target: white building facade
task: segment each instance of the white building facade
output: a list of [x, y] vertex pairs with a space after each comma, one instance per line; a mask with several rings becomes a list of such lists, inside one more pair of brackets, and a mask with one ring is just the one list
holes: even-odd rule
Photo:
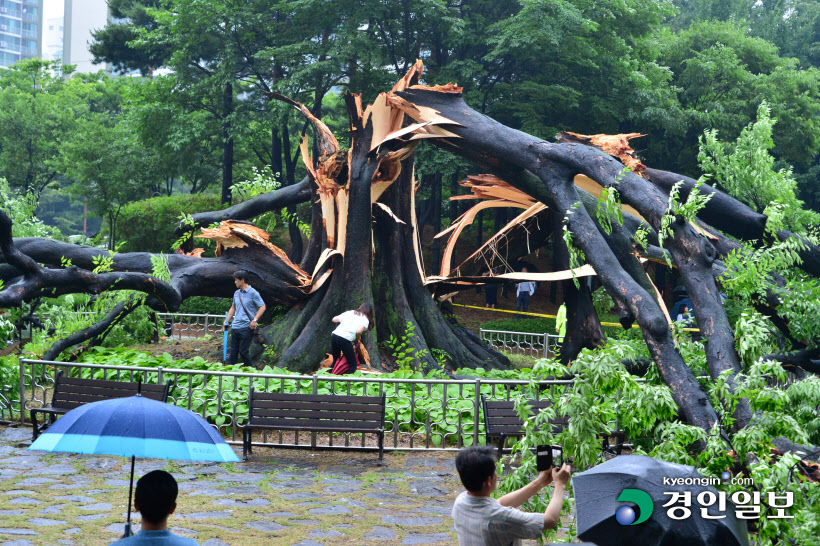
[[105, 64], [96, 64], [92, 62], [93, 56], [89, 50], [89, 46], [93, 40], [91, 32], [106, 27], [109, 20], [109, 12], [106, 0], [65, 0], [64, 16], [63, 63], [67, 64], [76, 65], [76, 72], [95, 72], [101, 70], [105, 70], [110, 73], [110, 67]]

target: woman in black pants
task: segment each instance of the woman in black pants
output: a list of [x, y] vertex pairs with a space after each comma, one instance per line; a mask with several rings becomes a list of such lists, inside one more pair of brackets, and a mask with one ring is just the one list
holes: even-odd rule
[[331, 338], [331, 348], [333, 359], [332, 370], [342, 353], [348, 363], [347, 375], [357, 371], [357, 360], [353, 344], [356, 337], [366, 330], [372, 330], [374, 326], [374, 308], [372, 303], [366, 301], [358, 309], [345, 312], [333, 318], [332, 321], [339, 324], [333, 332]]

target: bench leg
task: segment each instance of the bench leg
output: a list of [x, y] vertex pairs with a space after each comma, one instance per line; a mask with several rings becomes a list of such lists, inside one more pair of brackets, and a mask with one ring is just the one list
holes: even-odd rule
[[248, 457], [247, 458], [248, 452], [248, 441], [249, 437], [247, 428], [243, 427], [242, 431], [243, 451], [243, 461], [247, 461]]
[[499, 437], [498, 452], [498, 459], [500, 460], [503, 454], [503, 450], [506, 438], [507, 437], [503, 434], [502, 433]]
[[382, 432], [380, 433], [379, 434], [379, 457], [377, 465], [380, 466], [384, 466], [383, 458], [384, 446], [384, 433]]
[[37, 419], [36, 414], [38, 413], [34, 410], [31, 410], [30, 414], [33, 425], [33, 437], [32, 441], [36, 441], [36, 440], [39, 435], [39, 431]]

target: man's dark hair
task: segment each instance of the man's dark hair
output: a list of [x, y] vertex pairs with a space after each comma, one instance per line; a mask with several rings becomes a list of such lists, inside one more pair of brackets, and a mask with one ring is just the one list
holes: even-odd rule
[[245, 270], [239, 270], [233, 273], [233, 278], [237, 280], [241, 280], [247, 283], [249, 278], [249, 273]]
[[137, 481], [134, 501], [140, 512], [142, 519], [152, 524], [159, 524], [168, 517], [175, 504], [178, 493], [177, 482], [171, 474], [162, 470], [155, 470], [146, 474]]
[[477, 492], [481, 490], [484, 482], [487, 478], [492, 477], [496, 469], [495, 449], [488, 446], [473, 446], [461, 450], [456, 457], [455, 464], [461, 480], [466, 489], [471, 492]]

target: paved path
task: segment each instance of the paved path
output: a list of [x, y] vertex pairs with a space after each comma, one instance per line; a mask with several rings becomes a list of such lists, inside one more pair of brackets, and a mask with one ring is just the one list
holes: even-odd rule
[[[448, 513], [460, 486], [454, 470], [452, 454], [386, 454], [387, 466], [378, 467], [373, 454], [257, 449], [251, 462], [220, 465], [158, 460], [137, 460], [136, 477], [156, 468], [172, 471], [180, 486], [177, 512], [168, 523], [179, 534], [191, 537], [206, 546], [266, 544], [298, 544], [304, 546], [323, 544], [454, 544], [456, 536]], [[0, 430], [0, 544], [14, 546], [56, 544], [108, 544], [121, 534], [125, 518], [129, 471], [127, 458], [32, 452], [24, 448], [32, 436], [30, 428], [8, 428]]]
[[[268, 544], [301, 546], [367, 544], [405, 545], [458, 543], [449, 513], [453, 502], [462, 487], [454, 468], [454, 452], [385, 453], [386, 466], [379, 467], [374, 454], [333, 451], [281, 450], [258, 448], [248, 463], [220, 464], [145, 459], [136, 461], [135, 478], [153, 469], [168, 469], [176, 478], [180, 488], [177, 511], [169, 520], [169, 526], [178, 534], [193, 538], [205, 546], [231, 546]], [[126, 518], [130, 463], [126, 458], [38, 452], [25, 449], [31, 439], [31, 428], [4, 428], [0, 425], [0, 546], [51, 545], [106, 545], [121, 536]], [[133, 514], [135, 532], [139, 527], [139, 514]]]

